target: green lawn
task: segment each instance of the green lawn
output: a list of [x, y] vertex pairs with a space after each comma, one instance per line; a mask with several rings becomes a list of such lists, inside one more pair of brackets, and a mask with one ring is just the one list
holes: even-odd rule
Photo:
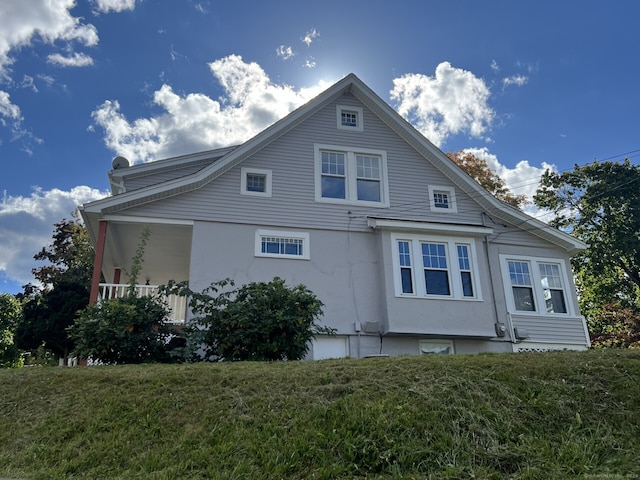
[[640, 351], [590, 351], [574, 352], [352, 359], [313, 362], [235, 363], [62, 368], [36, 367], [0, 371], [0, 477], [35, 479], [64, 478], [179, 479], [202, 478], [247, 479], [426, 478], [485, 479], [640, 478]]

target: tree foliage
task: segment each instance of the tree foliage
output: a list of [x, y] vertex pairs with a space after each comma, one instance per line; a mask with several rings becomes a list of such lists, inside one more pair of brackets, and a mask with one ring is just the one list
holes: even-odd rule
[[477, 157], [471, 153], [464, 150], [456, 152], [450, 152], [445, 154], [490, 193], [500, 200], [511, 205], [516, 208], [521, 209], [528, 203], [525, 195], [514, 195], [506, 185], [505, 181], [496, 174], [489, 166], [486, 160]]
[[[543, 175], [540, 186], [534, 200], [536, 205], [553, 213], [552, 225], [571, 233], [588, 244], [588, 248], [572, 259], [580, 301], [581, 309], [587, 318], [592, 334], [598, 335], [604, 331], [602, 325], [615, 321], [616, 327], [606, 332], [608, 336], [624, 330], [633, 336], [633, 329], [639, 327], [634, 317], [640, 310], [640, 167], [632, 164], [628, 159], [623, 162], [596, 162], [583, 166], [575, 165], [573, 170], [560, 173], [548, 171]], [[609, 341], [610, 345], [627, 345], [626, 341]], [[626, 315], [628, 321], [619, 321]]]
[[81, 284], [90, 285], [94, 258], [94, 250], [85, 227], [77, 222], [72, 220], [64, 219], [54, 225], [54, 231], [51, 244], [42, 248], [40, 252], [34, 255], [35, 260], [47, 262], [45, 265], [32, 269], [33, 276], [47, 289], [61, 281], [71, 281]]
[[84, 358], [89, 358], [108, 364], [124, 364], [158, 362], [170, 361], [168, 343], [174, 331], [171, 325], [166, 323], [168, 313], [167, 308], [161, 298], [154, 296], [139, 296], [133, 294], [120, 298], [109, 299], [90, 305], [80, 312], [79, 316], [69, 328], [69, 335], [75, 344], [75, 352]]
[[73, 322], [78, 311], [88, 304], [93, 264], [94, 250], [89, 240], [88, 234], [84, 226], [72, 220], [64, 219], [54, 225], [54, 231], [50, 245], [44, 247], [33, 258], [45, 262], [45, 265], [32, 269], [33, 276], [43, 285], [41, 289], [29, 284], [24, 286], [24, 292], [21, 296], [24, 301], [23, 317], [16, 331], [16, 342], [19, 348], [26, 350], [35, 350], [43, 345], [58, 356], [65, 357], [73, 348], [73, 342], [68, 338], [66, 330]]
[[0, 293], [0, 368], [18, 366], [21, 364], [21, 356], [14, 339], [16, 329], [21, 319], [22, 313], [22, 308], [18, 299], [14, 296], [7, 293]]
[[309, 343], [313, 336], [320, 333], [332, 334], [333, 330], [319, 325], [317, 321], [322, 314], [323, 303], [309, 290], [303, 285], [288, 287], [284, 280], [276, 277], [270, 282], [252, 282], [234, 290], [223, 290], [228, 286], [233, 286], [233, 282], [227, 279], [213, 284], [202, 292], [194, 292], [182, 285], [167, 286], [169, 292], [190, 296], [190, 306], [193, 312], [199, 316], [190, 322], [195, 327], [190, 330], [192, 342], [204, 344], [206, 358], [231, 361], [248, 360], [295, 360], [302, 359], [308, 351]]
[[68, 329], [69, 336], [75, 344], [75, 352], [83, 357], [109, 364], [124, 364], [158, 362], [170, 362], [173, 358], [171, 351], [173, 344], [169, 342], [176, 333], [175, 327], [166, 322], [169, 314], [168, 307], [161, 295], [138, 296], [136, 288], [137, 281], [144, 259], [144, 252], [152, 231], [146, 226], [142, 232], [129, 273], [129, 284], [125, 296], [102, 300], [83, 309], [78, 317]]

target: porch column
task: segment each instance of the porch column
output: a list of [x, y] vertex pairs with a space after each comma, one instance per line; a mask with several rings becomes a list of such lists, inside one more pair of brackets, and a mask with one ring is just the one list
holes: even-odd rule
[[105, 220], [99, 220], [99, 230], [94, 261], [92, 281], [89, 303], [92, 304], [97, 301], [99, 292], [99, 286], [102, 269], [103, 257], [105, 246], [107, 227], [108, 222]]

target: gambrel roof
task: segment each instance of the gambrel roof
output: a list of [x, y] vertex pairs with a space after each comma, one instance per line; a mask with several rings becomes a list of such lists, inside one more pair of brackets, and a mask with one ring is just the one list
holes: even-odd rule
[[464, 191], [472, 194], [476, 202], [494, 219], [503, 221], [539, 237], [559, 247], [571, 255], [587, 247], [583, 242], [544, 223], [497, 199], [489, 193], [377, 95], [354, 74], [349, 74], [319, 95], [241, 145], [227, 148], [183, 156], [110, 172], [111, 187], [116, 185], [126, 176], [144, 174], [146, 169], [177, 168], [188, 163], [201, 161], [203, 167], [192, 173], [171, 180], [122, 193], [84, 205], [82, 209], [84, 218], [95, 223], [105, 215], [114, 214], [130, 208], [199, 189], [208, 184], [310, 117], [325, 106], [347, 93], [351, 94], [423, 157], [431, 159], [433, 165], [457, 187]]

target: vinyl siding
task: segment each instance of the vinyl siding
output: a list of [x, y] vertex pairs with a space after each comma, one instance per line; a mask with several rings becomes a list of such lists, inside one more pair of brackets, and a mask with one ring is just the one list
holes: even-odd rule
[[545, 343], [553, 343], [587, 345], [587, 342], [584, 326], [584, 319], [580, 317], [555, 316], [557, 317], [517, 315], [512, 314], [512, 320], [514, 328], [523, 328], [527, 330], [530, 335], [526, 342]]
[[[425, 160], [365, 107], [363, 112], [364, 132], [351, 132], [336, 129], [336, 104], [362, 106], [353, 96], [345, 95], [337, 102], [329, 105], [214, 181], [197, 190], [128, 210], [133, 215], [253, 224], [345, 230], [366, 230], [365, 215], [442, 222], [480, 224], [482, 212], [469, 194], [456, 189], [458, 213], [439, 214], [430, 212], [427, 185], [454, 186], [433, 165], [429, 159]], [[314, 143], [337, 145], [355, 149], [360, 148], [384, 150], [387, 155], [390, 208], [380, 208], [358, 205], [350, 205], [315, 202], [314, 159]], [[240, 167], [271, 169], [273, 178], [272, 197], [268, 198], [240, 195]]]

